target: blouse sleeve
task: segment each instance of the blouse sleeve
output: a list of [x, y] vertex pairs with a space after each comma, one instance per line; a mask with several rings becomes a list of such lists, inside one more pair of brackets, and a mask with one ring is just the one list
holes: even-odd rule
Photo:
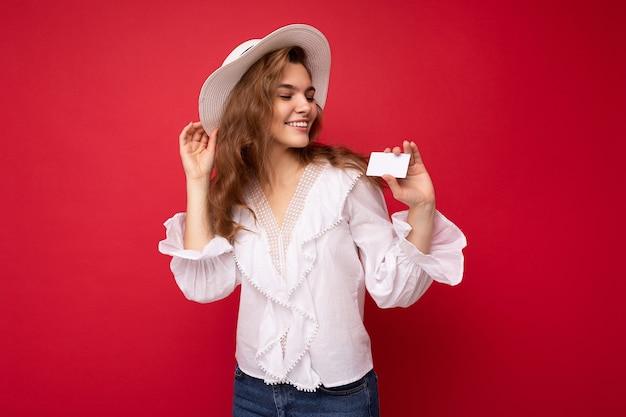
[[408, 211], [396, 212], [390, 221], [382, 191], [362, 178], [355, 185], [348, 197], [345, 208], [348, 218], [353, 239], [358, 248], [365, 273], [365, 286], [379, 307], [407, 307], [419, 299], [434, 280], [449, 285], [457, 285], [463, 277], [464, 260], [462, 250], [466, 245], [466, 238], [459, 228], [437, 211], [430, 254], [424, 254], [406, 239], [412, 227], [406, 222]]
[[217, 236], [206, 245], [202, 251], [184, 249], [183, 240], [185, 224], [185, 213], [178, 213], [164, 223], [166, 230], [166, 238], [159, 243], [159, 251], [163, 254], [172, 256], [170, 267], [177, 284], [187, 299], [201, 303], [207, 303], [224, 298], [234, 291], [236, 287], [240, 282], [232, 254], [232, 246], [225, 238]]

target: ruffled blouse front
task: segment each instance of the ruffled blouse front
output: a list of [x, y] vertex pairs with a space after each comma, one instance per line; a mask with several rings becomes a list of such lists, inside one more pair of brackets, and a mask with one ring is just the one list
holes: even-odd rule
[[279, 227], [258, 184], [252, 184], [247, 193], [247, 202], [254, 215], [247, 209], [234, 210], [233, 219], [247, 228], [237, 234], [233, 244], [217, 236], [201, 251], [183, 250], [184, 212], [166, 221], [167, 238], [158, 245], [161, 252], [173, 256], [171, 267], [177, 283], [187, 298], [199, 302], [211, 302], [225, 297], [241, 284], [241, 296], [237, 332], [237, 361], [243, 371], [268, 383], [289, 383], [302, 390], [314, 390], [322, 384], [331, 387], [353, 382], [372, 369], [370, 340], [363, 324], [364, 297], [366, 289], [380, 307], [409, 306], [424, 293], [433, 280], [452, 285], [461, 281], [463, 270], [462, 249], [466, 243], [462, 231], [437, 212], [431, 254], [423, 254], [405, 239], [411, 229], [406, 222], [406, 212], [395, 213], [390, 222], [381, 191], [355, 171], [338, 169], [326, 164], [311, 164], [307, 168], [288, 208], [283, 225]]

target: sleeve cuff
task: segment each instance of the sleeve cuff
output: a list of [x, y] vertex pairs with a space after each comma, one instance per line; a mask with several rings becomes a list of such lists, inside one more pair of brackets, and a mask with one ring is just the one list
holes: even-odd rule
[[392, 220], [395, 232], [401, 238], [398, 244], [400, 249], [425, 271], [433, 280], [450, 285], [456, 285], [461, 282], [464, 269], [464, 258], [462, 250], [467, 244], [465, 236], [459, 228], [437, 210], [435, 217], [433, 235], [430, 254], [424, 254], [406, 239], [412, 228], [407, 222], [408, 211], [400, 211], [392, 215]]
[[224, 237], [217, 236], [204, 246], [203, 251], [184, 249], [184, 236], [186, 213], [177, 213], [164, 223], [166, 230], [166, 239], [159, 242], [158, 249], [162, 254], [184, 259], [196, 260], [215, 257], [232, 250], [232, 245]]

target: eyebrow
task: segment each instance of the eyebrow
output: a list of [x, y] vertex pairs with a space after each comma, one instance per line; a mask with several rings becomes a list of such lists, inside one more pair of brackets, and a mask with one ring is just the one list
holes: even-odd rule
[[[289, 84], [281, 84], [277, 87], [280, 88], [284, 88], [292, 90], [298, 90], [298, 88], [293, 85]], [[316, 91], [315, 87], [311, 86], [305, 90], [305, 94], [307, 92], [314, 92]]]

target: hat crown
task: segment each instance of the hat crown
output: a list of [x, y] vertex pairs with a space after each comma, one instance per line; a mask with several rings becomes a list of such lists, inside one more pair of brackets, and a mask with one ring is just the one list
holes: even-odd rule
[[255, 46], [261, 39], [253, 39], [244, 42], [238, 46], [227, 56], [222, 65], [222, 67], [236, 60], [246, 53], [249, 50]]

